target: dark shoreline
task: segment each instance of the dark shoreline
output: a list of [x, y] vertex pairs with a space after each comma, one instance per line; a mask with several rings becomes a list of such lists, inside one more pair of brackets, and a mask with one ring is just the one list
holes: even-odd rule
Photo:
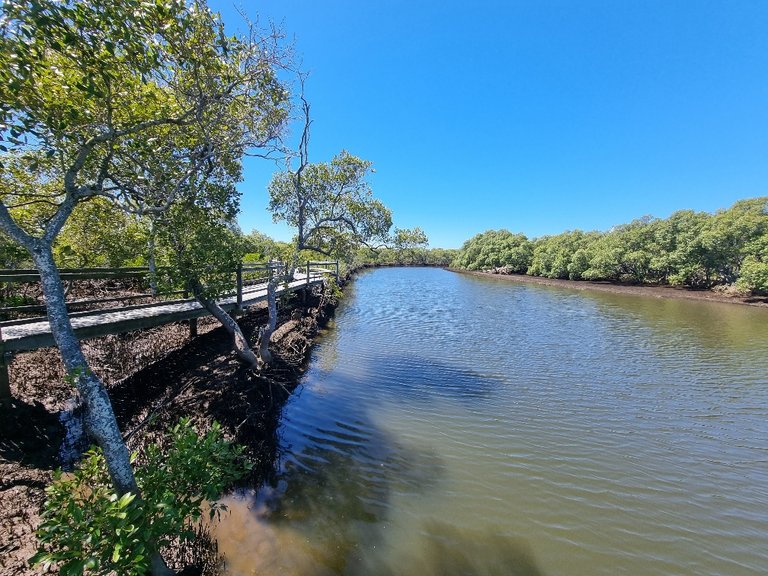
[[[191, 342], [186, 325], [166, 326], [152, 335], [149, 330], [142, 336], [109, 337], [105, 341], [89, 341], [95, 370], [109, 372], [126, 369], [127, 356], [134, 355], [132, 373], [105, 378], [122, 429], [126, 432], [141, 429], [130, 440], [132, 450], [161, 437], [163, 430], [183, 416], [191, 417], [196, 426], [204, 430], [215, 419], [222, 424], [227, 437], [246, 445], [248, 455], [256, 467], [247, 484], [256, 485], [268, 478], [277, 448], [276, 431], [282, 406], [298, 384], [307, 366], [308, 354], [318, 331], [333, 313], [337, 303], [315, 294], [305, 303], [296, 298], [280, 311], [280, 340], [274, 344], [277, 360], [266, 374], [255, 375], [243, 369], [234, 358], [224, 333], [213, 325]], [[15, 358], [12, 373], [16, 371], [15, 399], [0, 422], [0, 470], [3, 476], [0, 491], [0, 575], [30, 576], [38, 573], [25, 563], [37, 545], [33, 531], [39, 521], [39, 511], [50, 479], [62, 433], [57, 415], [72, 390], [57, 373], [58, 351], [51, 348]], [[767, 297], [742, 297], [681, 288], [564, 280], [520, 275], [508, 275], [445, 268], [453, 272], [501, 281], [658, 298], [686, 299], [768, 308]], [[265, 319], [265, 310], [257, 309], [239, 320], [247, 336], [252, 339]], [[171, 347], [159, 358], [148, 354], [161, 343]], [[349, 273], [347, 279], [367, 269], [386, 266], [363, 266]], [[153, 413], [152, 422], [145, 426], [141, 423]], [[189, 552], [180, 551], [182, 557], [190, 558]]]
[[[272, 339], [273, 364], [260, 375], [245, 369], [233, 355], [227, 334], [211, 320], [196, 338], [189, 340], [187, 324], [171, 324], [138, 333], [86, 341], [85, 349], [94, 370], [103, 375], [121, 429], [128, 437], [129, 450], [137, 450], [151, 442], [164, 443], [165, 431], [182, 417], [189, 417], [197, 431], [206, 431], [214, 421], [219, 422], [226, 437], [245, 447], [245, 454], [255, 467], [243, 485], [260, 485], [269, 478], [278, 448], [277, 428], [282, 407], [304, 375], [315, 336], [333, 314], [337, 303], [336, 297], [314, 292], [304, 301], [298, 294], [279, 309], [278, 328]], [[57, 417], [74, 390], [64, 380], [57, 349], [53, 348], [18, 355], [11, 368], [13, 400], [1, 408], [6, 412], [0, 420], [0, 558], [0, 575], [29, 576], [39, 573], [26, 562], [38, 546], [34, 534], [53, 470], [60, 465], [57, 455], [64, 433]], [[202, 567], [216, 561], [205, 541], [168, 551], [171, 563], [177, 570], [186, 566], [185, 576], [200, 574]], [[264, 307], [257, 307], [237, 321], [252, 344], [267, 316]]]
[[660, 298], [683, 299], [743, 305], [766, 308], [768, 304], [768, 297], [760, 296], [738, 296], [719, 293], [709, 290], [696, 290], [680, 287], [652, 285], [634, 285], [605, 282], [597, 282], [582, 280], [573, 280], [555, 279], [517, 274], [503, 274], [448, 268], [452, 272], [474, 276], [497, 279], [510, 282], [551, 286], [579, 290], [586, 290]]

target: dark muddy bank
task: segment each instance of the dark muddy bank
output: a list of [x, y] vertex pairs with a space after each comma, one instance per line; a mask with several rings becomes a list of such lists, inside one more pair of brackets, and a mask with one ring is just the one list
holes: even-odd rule
[[[189, 327], [183, 322], [146, 331], [84, 342], [84, 349], [93, 369], [105, 380], [119, 423], [131, 450], [141, 449], [146, 443], [163, 440], [163, 431], [182, 417], [189, 417], [201, 433], [218, 420], [227, 437], [243, 445], [255, 468], [247, 482], [259, 485], [270, 471], [277, 449], [276, 431], [281, 407], [300, 379], [314, 337], [333, 312], [337, 301], [317, 290], [305, 299], [299, 293], [280, 304], [278, 327], [271, 341], [275, 362], [261, 374], [251, 373], [236, 360], [225, 332], [211, 319], [200, 320], [198, 338], [189, 339]], [[40, 521], [40, 512], [53, 471], [62, 464], [58, 454], [65, 434], [58, 415], [73, 405], [72, 388], [66, 383], [56, 348], [17, 355], [10, 368], [13, 401], [2, 407], [0, 434], [0, 576], [22, 576], [38, 574], [26, 561], [36, 550], [34, 531]], [[238, 320], [246, 336], [254, 345], [260, 326], [266, 322], [266, 309], [257, 307]], [[197, 545], [189, 549], [170, 551], [176, 568], [206, 562], [206, 547]], [[184, 574], [200, 573], [189, 569]]]
[[453, 272], [470, 275], [495, 278], [511, 282], [555, 286], [580, 290], [591, 290], [622, 294], [628, 294], [661, 298], [689, 299], [694, 300], [719, 302], [746, 305], [768, 307], [768, 296], [748, 296], [712, 290], [698, 290], [682, 287], [651, 285], [639, 285], [589, 281], [556, 279], [518, 274], [507, 274], [492, 272], [471, 271], [451, 268]]

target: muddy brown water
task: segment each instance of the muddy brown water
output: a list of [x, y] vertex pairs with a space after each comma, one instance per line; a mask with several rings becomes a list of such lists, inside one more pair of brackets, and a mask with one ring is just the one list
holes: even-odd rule
[[216, 530], [228, 575], [550, 575], [763, 575], [768, 567], [768, 310], [716, 303], [642, 297], [515, 284], [432, 269], [378, 269], [359, 275], [337, 312], [335, 323], [319, 341], [302, 385], [284, 409], [280, 434], [282, 451], [275, 479], [261, 490], [226, 497], [229, 510]]

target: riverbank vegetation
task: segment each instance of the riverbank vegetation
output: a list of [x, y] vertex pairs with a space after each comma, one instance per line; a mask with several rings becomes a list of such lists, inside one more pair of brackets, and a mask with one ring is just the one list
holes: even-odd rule
[[[6, 268], [33, 267], [41, 274], [35, 303], [44, 303], [71, 394], [75, 394], [87, 437], [100, 448], [100, 487], [90, 486], [102, 506], [121, 518], [137, 505], [145, 518], [153, 497], [136, 473], [118, 415], [126, 411], [125, 401], [92, 366], [69, 321], [61, 267], [148, 266], [151, 288], [166, 280], [166, 289], [190, 292], [225, 328], [244, 366], [228, 376], [262, 389], [246, 406], [246, 415], [227, 405], [240, 418], [227, 429], [234, 438], [254, 414], [274, 413], [272, 385], [276, 370], [291, 365], [290, 388], [330, 298], [326, 295], [305, 295], [305, 303], [317, 301], [314, 309], [300, 310], [277, 329], [280, 312], [274, 297], [276, 280], [270, 278], [267, 321], [256, 333], [222, 311], [215, 299], [232, 290], [231, 275], [240, 262], [282, 260], [290, 276], [299, 258], [321, 254], [351, 262], [362, 247], [396, 246], [399, 253], [412, 255], [426, 237], [419, 231], [391, 230], [391, 211], [373, 196], [366, 179], [372, 164], [343, 151], [329, 163], [308, 162], [309, 106], [304, 96], [304, 76], [294, 68], [292, 52], [278, 29], [249, 26], [245, 35], [228, 37], [221, 19], [201, 0], [176, 0], [100, 2], [93, 0], [13, 0], [2, 4], [0, 87], [0, 260]], [[291, 243], [278, 243], [255, 232], [245, 236], [237, 225], [244, 157], [282, 158], [287, 168], [276, 175], [269, 189], [272, 215], [298, 229]], [[72, 563], [73, 573], [92, 572], [94, 565], [81, 554], [62, 556], [71, 546], [51, 536], [67, 530], [67, 519], [52, 514], [42, 536], [50, 546], [40, 558], [45, 562]], [[297, 153], [285, 143], [291, 111], [298, 98], [305, 113], [303, 137]], [[168, 574], [162, 541], [146, 548], [136, 571], [150, 565], [153, 574]], [[76, 488], [50, 492], [56, 508], [79, 510]], [[113, 527], [102, 534], [118, 562], [122, 557], [116, 547], [124, 528]], [[9, 407], [29, 408], [22, 398], [0, 398]], [[285, 341], [273, 367], [270, 342]], [[136, 531], [144, 541], [154, 536], [148, 525]], [[307, 339], [287, 337], [294, 328], [307, 333]], [[55, 467], [55, 456], [47, 449], [45, 467]], [[298, 76], [302, 89], [298, 96], [291, 91]], [[218, 409], [210, 412], [229, 420], [228, 410]], [[96, 470], [95, 461], [87, 460], [84, 470]], [[257, 355], [250, 349], [255, 339], [260, 341]], [[299, 169], [290, 169], [294, 158], [300, 159]], [[4, 289], [8, 302], [18, 296]], [[45, 397], [46, 390], [36, 390], [33, 397]], [[147, 390], [137, 390], [137, 397], [146, 398]], [[200, 494], [213, 495], [199, 483]], [[184, 495], [171, 490], [170, 499]]]
[[163, 452], [156, 444], [149, 444], [144, 451], [136, 468], [136, 478], [143, 495], [140, 501], [131, 493], [120, 495], [114, 492], [101, 451], [94, 448], [88, 452], [73, 474], [56, 473], [52, 484], [48, 489], [43, 522], [38, 533], [43, 548], [31, 561], [45, 570], [58, 566], [61, 574], [126, 575], [141, 575], [150, 571], [152, 558], [158, 551], [171, 545], [176, 538], [194, 539], [196, 525], [202, 517], [204, 501], [212, 518], [222, 510], [215, 500], [222, 490], [248, 473], [251, 465], [240, 457], [242, 449], [225, 440], [220, 426], [216, 422], [202, 438], [193, 430], [188, 419], [183, 419], [170, 430], [170, 447]]
[[399, 249], [395, 247], [386, 247], [378, 250], [373, 250], [365, 248], [357, 251], [352, 261], [355, 267], [368, 266], [427, 266], [446, 267], [450, 266], [458, 251], [453, 249], [431, 248], [424, 247], [404, 249]]
[[[289, 68], [289, 56], [278, 33], [252, 27], [241, 37], [227, 37], [221, 19], [202, 2], [122, 0], [118, 2], [18, 0], [3, 3], [0, 38], [0, 226], [11, 257], [27, 259], [38, 270], [50, 327], [70, 385], [81, 403], [82, 422], [91, 441], [98, 445], [117, 501], [144, 503], [125, 440], [103, 380], [90, 366], [68, 317], [65, 288], [59, 271], [62, 261], [100, 245], [113, 254], [141, 237], [142, 224], [149, 229], [146, 247], [154, 246], [154, 229], [171, 226], [179, 230], [178, 214], [206, 213], [205, 228], [210, 232], [224, 230], [237, 212], [239, 197], [234, 185], [242, 176], [242, 156], [255, 150], [274, 150], [286, 128], [290, 95], [279, 73]], [[197, 272], [227, 259], [217, 253], [194, 251], [187, 243], [169, 242], [169, 262], [188, 276], [183, 279], [192, 293], [210, 300], [221, 288]], [[170, 574], [157, 541], [144, 558], [154, 574]], [[103, 536], [113, 544], [120, 541], [120, 528]], [[79, 247], [79, 238], [99, 237]], [[63, 230], [71, 220], [71, 238]], [[73, 573], [83, 572], [84, 564], [77, 564]], [[202, 257], [208, 262], [190, 269]], [[66, 529], [58, 522], [52, 532]]]
[[669, 218], [660, 219], [647, 216], [604, 232], [575, 230], [533, 239], [504, 230], [491, 230], [477, 235], [465, 242], [453, 261], [452, 266], [469, 270], [492, 271], [503, 274], [524, 274], [546, 278], [679, 286], [695, 289], [716, 289], [758, 294], [768, 294], [768, 196], [738, 201], [731, 207], [712, 214], [687, 210], [675, 212]]
[[[198, 336], [191, 338], [187, 324], [176, 323], [136, 332], [84, 341], [83, 347], [92, 369], [103, 377], [129, 451], [144, 454], [150, 445], [158, 444], [164, 457], [173, 443], [168, 431], [184, 417], [201, 438], [219, 421], [224, 437], [245, 449], [242, 457], [254, 468], [239, 486], [258, 487], [274, 466], [278, 445], [277, 428], [283, 404], [300, 381], [313, 338], [336, 306], [332, 294], [314, 291], [305, 298], [299, 293], [279, 302], [277, 329], [271, 343], [274, 361], [267, 372], [253, 373], [234, 357], [225, 331], [211, 318], [199, 319]], [[63, 449], [72, 447], [60, 420], [76, 424], [79, 411], [72, 402], [72, 390], [55, 349], [43, 349], [14, 356], [10, 369], [14, 398], [3, 405], [5, 417], [0, 420], [0, 523], [0, 572], [25, 576], [41, 573], [39, 567], [31, 567], [28, 561], [39, 545], [35, 535], [54, 468], [65, 464]], [[203, 574], [213, 576], [219, 561], [213, 544], [202, 534], [193, 541], [174, 540], [162, 553], [170, 566], [188, 576]], [[267, 316], [262, 305], [237, 320], [247, 339], [254, 342]], [[73, 448], [88, 449], [88, 439]], [[168, 484], [167, 489], [175, 491], [178, 485]], [[142, 456], [136, 462], [141, 468]]]

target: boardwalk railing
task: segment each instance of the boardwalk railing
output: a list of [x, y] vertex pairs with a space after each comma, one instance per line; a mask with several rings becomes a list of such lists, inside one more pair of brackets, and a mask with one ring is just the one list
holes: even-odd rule
[[[186, 291], [177, 289], [166, 282], [167, 290], [153, 293], [149, 286], [150, 269], [134, 267], [130, 268], [90, 268], [61, 270], [61, 278], [65, 281], [110, 280], [138, 280], [140, 285], [124, 294], [105, 297], [76, 299], [67, 302], [69, 316], [77, 337], [84, 339], [148, 328], [177, 321], [189, 320], [192, 335], [196, 335], [196, 319], [209, 314]], [[285, 268], [282, 263], [255, 264], [242, 262], [232, 274], [233, 291], [218, 300], [219, 305], [232, 314], [241, 314], [245, 308], [266, 299], [266, 284], [270, 278], [279, 277], [278, 294], [285, 294], [306, 288], [313, 284], [322, 283], [327, 275], [338, 275], [338, 262], [309, 262], [294, 274], [294, 279], [290, 281], [284, 276]], [[0, 318], [17, 317], [0, 322], [0, 398], [8, 388], [7, 367], [11, 353], [54, 345], [44, 303], [25, 304], [10, 306], [0, 306]], [[41, 281], [37, 270], [0, 270], [0, 283], [11, 284], [31, 284]], [[159, 268], [155, 273], [167, 276], [167, 269]], [[0, 289], [8, 293], [8, 287], [0, 284]], [[144, 303], [128, 304], [143, 299]], [[114, 303], [123, 303], [118, 308]]]
[[[191, 300], [187, 291], [182, 289], [170, 289], [154, 291], [150, 288], [152, 272], [148, 267], [125, 267], [121, 268], [92, 268], [60, 269], [60, 277], [65, 282], [95, 280], [142, 280], [144, 291], [135, 290], [115, 296], [69, 300], [65, 303], [72, 316], [78, 314], [85, 310], [88, 314], [91, 310], [102, 309], [104, 305], [116, 302], [126, 302], [144, 299], [153, 301], [136, 307], [154, 306], [159, 300], [165, 303], [187, 301]], [[233, 286], [234, 290], [229, 295], [237, 294], [238, 302], [242, 302], [242, 294], [244, 289], [265, 283], [275, 276], [283, 277], [285, 272], [285, 264], [278, 262], [268, 263], [241, 263], [234, 272]], [[32, 322], [38, 320], [27, 316], [46, 316], [47, 309], [45, 304], [34, 304], [0, 305], [0, 327]], [[38, 283], [41, 279], [36, 269], [0, 269], [0, 289], [5, 285]], [[307, 278], [320, 274], [334, 275], [338, 280], [339, 266], [338, 261], [308, 261], [301, 269], [301, 276]], [[156, 282], [167, 285], [168, 267], [158, 267], [154, 273]], [[179, 299], [174, 297], [183, 296]]]
[[[151, 279], [154, 275], [155, 281], [167, 277], [168, 268], [159, 267], [153, 274], [148, 267], [127, 267], [123, 268], [94, 268], [60, 269], [60, 276], [64, 283], [68, 294], [73, 282], [93, 280], [135, 280], [144, 283], [143, 290], [122, 288], [123, 295], [69, 300], [66, 303], [68, 311], [73, 315], [89, 308], [93, 309], [117, 302], [128, 302], [143, 299], [161, 300], [183, 295], [183, 290], [167, 290], [161, 291], [151, 290]], [[47, 312], [46, 304], [22, 304], [20, 305], [0, 305], [0, 327], [32, 322], [28, 315], [45, 316]], [[28, 269], [0, 270], [0, 286], [6, 294], [19, 299], [38, 299], [18, 295], [18, 291], [9, 287], [14, 284], [32, 284], [39, 283], [40, 277], [37, 270]], [[38, 297], [43, 298], [41, 292]]]
[[334, 276], [337, 281], [339, 280], [339, 261], [308, 261], [306, 264], [306, 274], [307, 278], [313, 275], [329, 275]]

